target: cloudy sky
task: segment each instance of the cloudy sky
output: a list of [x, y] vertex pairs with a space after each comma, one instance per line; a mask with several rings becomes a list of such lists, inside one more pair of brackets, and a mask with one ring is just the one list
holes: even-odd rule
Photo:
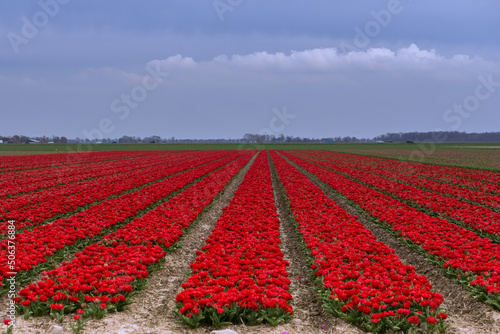
[[500, 2], [492, 0], [386, 0], [382, 1], [324, 0], [311, 1], [283, 0], [151, 0], [147, 1], [47, 0], [0, 1], [0, 135], [53, 135], [86, 138], [158, 135], [162, 137], [191, 138], [240, 138], [246, 133], [281, 134], [316, 138], [342, 136], [371, 137], [389, 132], [452, 130], [471, 132], [500, 131]]

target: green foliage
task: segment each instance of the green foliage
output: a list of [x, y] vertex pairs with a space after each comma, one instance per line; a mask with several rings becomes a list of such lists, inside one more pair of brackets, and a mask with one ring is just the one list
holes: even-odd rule
[[179, 318], [179, 322], [187, 325], [191, 328], [196, 328], [202, 325], [209, 325], [218, 328], [227, 325], [240, 323], [242, 322], [250, 326], [257, 325], [261, 323], [268, 323], [273, 326], [277, 326], [281, 323], [286, 323], [290, 321], [293, 316], [287, 313], [282, 309], [278, 307], [274, 308], [262, 308], [258, 310], [255, 310], [247, 308], [242, 308], [235, 304], [230, 307], [224, 307], [224, 312], [219, 313], [216, 307], [207, 307], [199, 308], [199, 312], [195, 314], [192, 312], [185, 314], [180, 313], [180, 309], [183, 305], [182, 303], [178, 303], [177, 307], [173, 311]]

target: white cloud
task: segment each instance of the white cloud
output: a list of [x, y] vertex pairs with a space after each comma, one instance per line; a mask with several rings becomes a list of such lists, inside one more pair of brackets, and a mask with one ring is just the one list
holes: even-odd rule
[[480, 58], [471, 59], [468, 55], [457, 55], [447, 58], [437, 53], [435, 49], [429, 50], [420, 49], [415, 43], [395, 51], [385, 48], [372, 48], [362, 51], [355, 51], [345, 54], [341, 53], [335, 48], [321, 48], [299, 51], [292, 51], [288, 54], [280, 52], [276, 53], [269, 53], [265, 51], [242, 55], [237, 54], [232, 56], [222, 55], [216, 57], [209, 61], [196, 62], [193, 58], [180, 55], [169, 57], [163, 60], [156, 60], [150, 63], [160, 64], [163, 69], [172, 71], [190, 69], [219, 68], [243, 71], [265, 71], [290, 72], [317, 71], [324, 72], [352, 70], [367, 68], [380, 71], [403, 70], [426, 70], [431, 71], [445, 67], [457, 67], [474, 64], [482, 66], [489, 64]]
[[414, 59], [423, 59], [439, 61], [446, 61], [445, 58], [437, 54], [435, 50], [433, 49], [429, 51], [427, 50], [420, 50], [417, 45], [412, 44], [407, 48], [403, 48], [397, 51], [396, 56], [399, 58], [416, 60]]
[[179, 54], [177, 55], [168, 57], [168, 58], [161, 60], [154, 60], [150, 62], [152, 65], [156, 65], [158, 63], [164, 68], [171, 69], [175, 68], [179, 68], [186, 69], [193, 68], [197, 65], [193, 58], [189, 57], [183, 57], [183, 56]]

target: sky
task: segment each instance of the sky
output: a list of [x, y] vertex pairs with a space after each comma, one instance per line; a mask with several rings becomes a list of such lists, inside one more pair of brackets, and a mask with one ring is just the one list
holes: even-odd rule
[[493, 0], [387, 0], [383, 1], [337, 0], [298, 1], [294, 0], [168, 0], [131, 1], [64, 0], [16, 1], [0, 0], [0, 135], [61, 136], [94, 139], [157, 135], [164, 138], [241, 138], [247, 133], [321, 138], [350, 136], [369, 138], [389, 132], [436, 131], [500, 132], [500, 2]]

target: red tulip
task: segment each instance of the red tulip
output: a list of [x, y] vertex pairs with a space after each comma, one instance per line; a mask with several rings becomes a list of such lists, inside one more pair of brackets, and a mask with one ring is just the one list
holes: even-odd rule
[[419, 317], [415, 316], [411, 316], [408, 318], [408, 322], [409, 322], [416, 325], [418, 324], [420, 320]]

